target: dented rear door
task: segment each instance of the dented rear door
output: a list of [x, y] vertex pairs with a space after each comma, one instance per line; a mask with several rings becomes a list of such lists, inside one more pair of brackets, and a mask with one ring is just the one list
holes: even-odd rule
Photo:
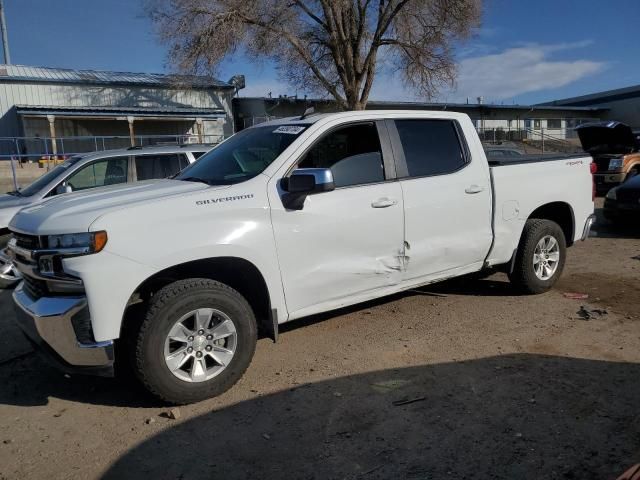
[[[491, 225], [492, 197], [489, 168], [478, 143], [465, 142], [465, 134], [474, 141], [477, 137], [470, 123], [464, 126], [471, 130], [467, 133], [457, 121], [448, 119], [409, 119], [397, 119], [389, 128], [395, 156], [398, 161], [398, 175], [403, 192], [405, 216], [406, 265], [405, 280], [410, 283], [425, 282], [480, 269], [491, 245], [493, 236]], [[477, 148], [478, 154], [472, 157], [470, 148]]]

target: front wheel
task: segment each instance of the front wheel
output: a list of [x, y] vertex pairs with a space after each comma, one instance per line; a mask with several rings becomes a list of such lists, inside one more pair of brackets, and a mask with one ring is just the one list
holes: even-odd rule
[[233, 386], [242, 376], [252, 360], [257, 340], [257, 331], [254, 313], [248, 303], [238, 292], [226, 285], [209, 279], [189, 279], [175, 282], [163, 288], [152, 297], [146, 316], [139, 330], [134, 354], [136, 374], [150, 392], [164, 401], [175, 404], [191, 403], [219, 395]]
[[538, 294], [548, 291], [556, 282], [563, 270], [566, 256], [566, 240], [563, 231], [559, 225], [553, 221], [538, 219], [531, 219], [526, 222], [517, 252], [513, 271], [509, 275], [509, 279], [514, 286], [525, 293]]

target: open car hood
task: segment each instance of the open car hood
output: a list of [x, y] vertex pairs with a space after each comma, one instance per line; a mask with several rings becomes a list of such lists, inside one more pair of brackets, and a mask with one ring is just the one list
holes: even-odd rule
[[586, 123], [576, 128], [583, 150], [592, 154], [618, 154], [629, 153], [637, 149], [638, 143], [634, 134], [628, 125], [615, 121], [610, 121], [606, 122], [602, 122]]

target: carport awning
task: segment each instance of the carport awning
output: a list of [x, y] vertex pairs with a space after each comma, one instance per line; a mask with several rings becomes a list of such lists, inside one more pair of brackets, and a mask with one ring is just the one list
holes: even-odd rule
[[130, 116], [141, 119], [170, 120], [177, 120], [216, 119], [226, 117], [225, 109], [206, 109], [187, 107], [73, 107], [16, 105], [17, 114], [24, 117], [44, 117], [52, 115], [58, 118], [125, 120]]

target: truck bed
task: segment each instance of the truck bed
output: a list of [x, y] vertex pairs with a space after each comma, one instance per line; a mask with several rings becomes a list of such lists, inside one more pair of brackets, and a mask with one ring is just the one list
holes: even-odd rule
[[525, 164], [529, 163], [546, 162], [578, 158], [583, 158], [590, 155], [586, 153], [576, 153], [574, 154], [537, 154], [517, 156], [500, 158], [501, 159], [488, 159], [488, 162], [491, 167], [496, 167], [508, 165]]

